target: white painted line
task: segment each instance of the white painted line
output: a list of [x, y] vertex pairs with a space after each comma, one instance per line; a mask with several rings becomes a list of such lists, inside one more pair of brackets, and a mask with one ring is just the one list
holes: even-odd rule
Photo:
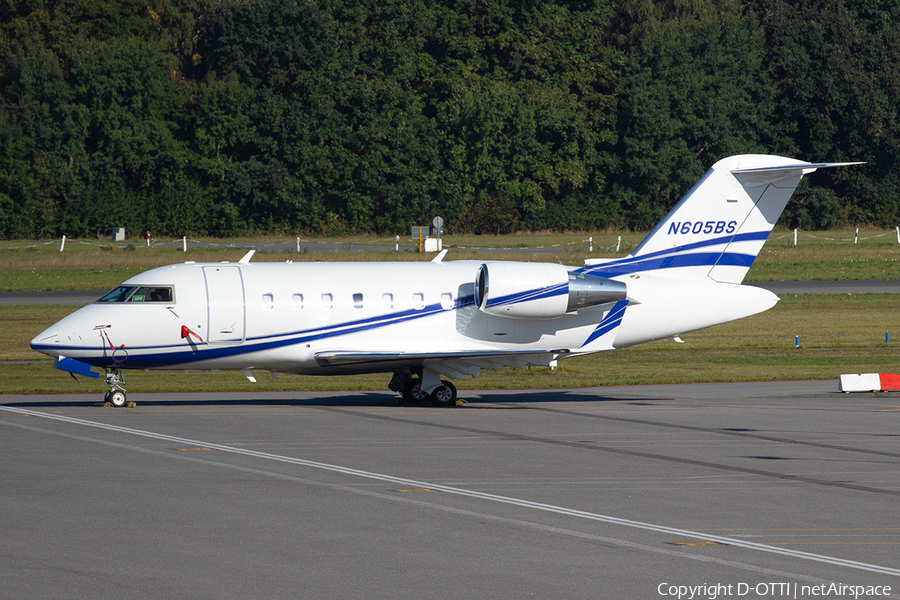
[[189, 446], [202, 447], [225, 452], [334, 472], [416, 488], [426, 488], [441, 492], [527, 508], [589, 520], [724, 544], [737, 547], [855, 569], [900, 577], [900, 569], [751, 542], [735, 538], [731, 538], [626, 519], [542, 503], [398, 477], [324, 463], [206, 442], [58, 415], [0, 405], [0, 410], [116, 432], [172, 442]]

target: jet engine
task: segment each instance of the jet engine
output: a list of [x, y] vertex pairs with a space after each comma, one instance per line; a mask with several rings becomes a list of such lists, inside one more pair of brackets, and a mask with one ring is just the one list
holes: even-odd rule
[[581, 273], [572, 273], [562, 265], [551, 263], [496, 262], [482, 264], [476, 276], [475, 287], [475, 303], [480, 310], [491, 315], [515, 318], [536, 319], [548, 319], [560, 317], [579, 309], [613, 302], [626, 298], [626, 284], [617, 281]]

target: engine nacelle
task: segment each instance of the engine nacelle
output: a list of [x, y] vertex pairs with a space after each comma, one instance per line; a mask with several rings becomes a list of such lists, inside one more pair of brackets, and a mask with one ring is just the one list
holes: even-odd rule
[[540, 319], [557, 318], [579, 309], [617, 301], [626, 297], [626, 287], [624, 283], [581, 273], [570, 273], [566, 267], [553, 263], [496, 262], [482, 264], [477, 274], [475, 284], [475, 301], [478, 308], [488, 314], [513, 318]]

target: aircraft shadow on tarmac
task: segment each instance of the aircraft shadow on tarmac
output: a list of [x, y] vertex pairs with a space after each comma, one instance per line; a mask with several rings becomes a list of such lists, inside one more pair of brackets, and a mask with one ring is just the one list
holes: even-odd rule
[[[135, 391], [131, 397], [138, 406], [232, 406], [236, 407], [257, 406], [311, 406], [334, 407], [372, 407], [395, 406], [408, 409], [439, 410], [427, 403], [404, 404], [396, 394], [378, 392], [349, 391], [344, 393], [336, 392], [310, 398], [293, 398], [283, 395], [267, 397], [262, 393], [253, 393], [244, 398], [230, 392], [231, 397], [201, 398], [207, 394], [177, 393], [160, 393], [144, 394]], [[668, 400], [656, 397], [643, 399], [630, 396], [626, 398], [600, 395], [576, 390], [525, 390], [515, 393], [503, 392], [479, 391], [476, 398], [465, 398], [465, 392], [461, 393], [464, 405], [455, 409], [504, 410], [530, 409], [529, 404], [559, 402], [574, 403], [621, 402], [641, 406], [653, 406]], [[92, 406], [103, 407], [100, 396], [87, 400], [80, 394], [74, 399], [69, 394], [51, 398], [44, 396], [32, 400], [18, 400], [5, 403], [0, 396], [0, 404], [22, 408], [46, 409], [79, 406]]]

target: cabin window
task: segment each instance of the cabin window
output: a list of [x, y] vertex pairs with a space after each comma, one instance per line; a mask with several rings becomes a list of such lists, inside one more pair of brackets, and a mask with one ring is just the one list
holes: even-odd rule
[[453, 307], [453, 299], [451, 293], [446, 292], [441, 294], [441, 305], [443, 309], [448, 310]]
[[363, 293], [353, 293], [353, 307], [359, 309], [363, 308]]
[[383, 306], [388, 309], [392, 309], [394, 300], [393, 299], [393, 293], [383, 293], [382, 298]]
[[323, 309], [324, 308], [329, 310], [333, 308], [333, 295], [330, 293], [323, 293], [321, 296]]
[[264, 310], [272, 310], [274, 307], [274, 299], [273, 294], [269, 293], [262, 294], [262, 304]]
[[413, 309], [419, 310], [423, 309], [425, 305], [424, 298], [424, 294], [420, 292], [413, 293]]
[[304, 298], [303, 294], [292, 294], [292, 300], [293, 308], [296, 310], [300, 310], [304, 308]]

